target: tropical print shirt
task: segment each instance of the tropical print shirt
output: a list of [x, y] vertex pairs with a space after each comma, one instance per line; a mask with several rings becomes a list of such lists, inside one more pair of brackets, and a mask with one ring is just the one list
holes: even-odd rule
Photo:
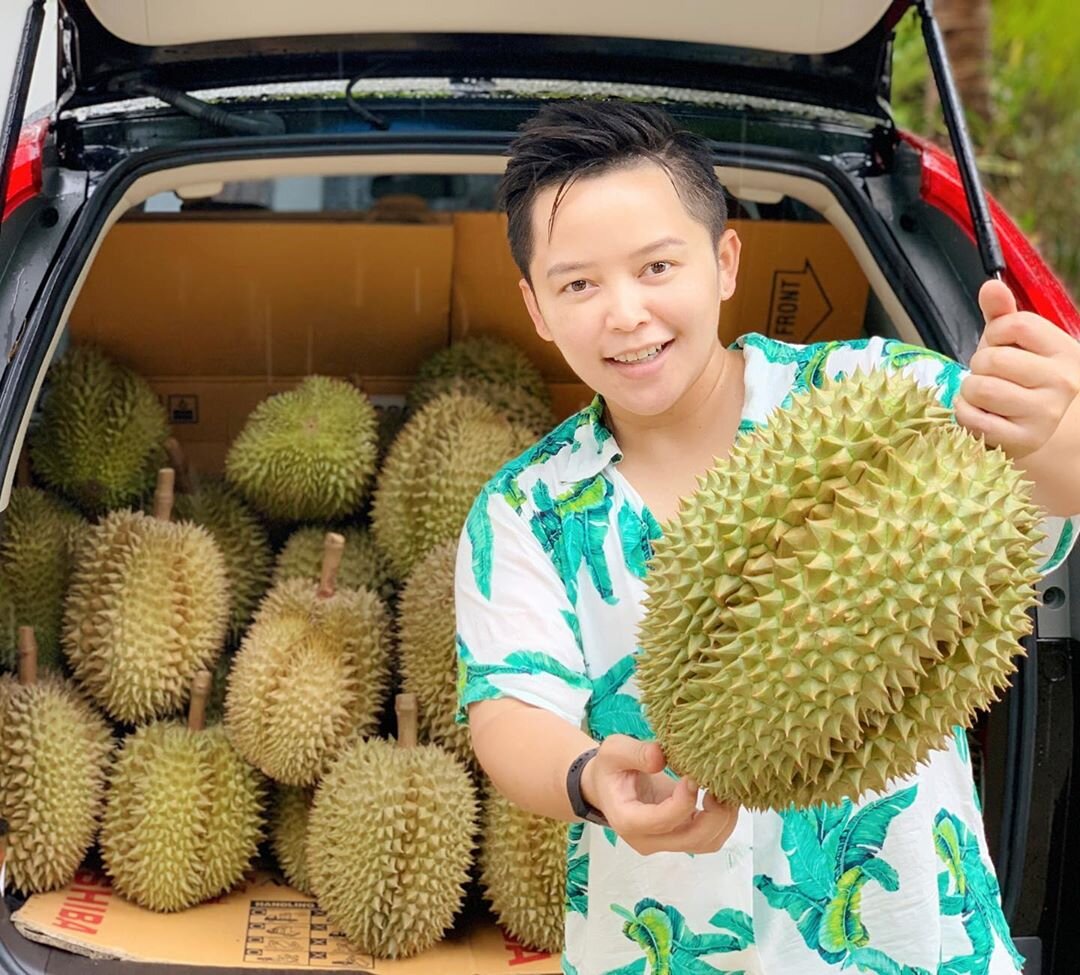
[[[986, 842], [964, 731], [958, 728], [954, 740], [911, 777], [855, 803], [776, 813], [741, 810], [735, 831], [720, 852], [638, 854], [609, 829], [579, 822], [568, 826], [565, 971], [569, 975], [811, 975], [849, 970], [892, 975], [997, 975], [1018, 970], [1023, 963], [1011, 940]], [[599, 397], [495, 475], [475, 502], [460, 540], [456, 576], [460, 722], [471, 703], [507, 695], [546, 709], [602, 740], [613, 732], [651, 740], [635, 681], [635, 631], [641, 615], [651, 545], [661, 528], [618, 469], [619, 449], [604, 421]], [[731, 344], [742, 351], [746, 388], [740, 432], [751, 430], [823, 376], [876, 368], [905, 369], [949, 407], [966, 371], [958, 363], [926, 349], [879, 337], [799, 346], [750, 333]], [[1047, 520], [1044, 573], [1060, 564], [1073, 544], [1080, 518]]]

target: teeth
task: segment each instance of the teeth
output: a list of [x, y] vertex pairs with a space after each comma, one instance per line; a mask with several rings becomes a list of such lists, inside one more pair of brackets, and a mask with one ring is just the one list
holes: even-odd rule
[[653, 358], [658, 354], [662, 347], [662, 343], [635, 354], [631, 354], [613, 357], [616, 362], [629, 363], [641, 361]]

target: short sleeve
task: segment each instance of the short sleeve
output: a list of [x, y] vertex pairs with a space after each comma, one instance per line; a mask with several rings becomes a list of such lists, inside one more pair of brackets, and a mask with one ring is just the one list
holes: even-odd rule
[[[850, 372], [858, 364], [868, 365], [872, 368], [876, 365], [900, 369], [910, 375], [924, 388], [935, 387], [939, 402], [951, 410], [964, 378], [970, 371], [967, 367], [945, 355], [932, 350], [893, 340], [874, 339], [865, 349], [853, 353], [852, 362], [844, 362], [835, 355], [830, 360], [830, 370]], [[1059, 567], [1068, 556], [1080, 531], [1080, 515], [1065, 517], [1047, 515], [1039, 529], [1047, 536], [1037, 545], [1044, 559], [1038, 570], [1042, 576]]]
[[531, 532], [526, 517], [517, 513], [500, 493], [485, 491], [475, 502], [459, 541], [455, 575], [455, 602], [458, 666], [458, 723], [466, 723], [469, 704], [507, 696], [546, 709], [578, 727], [582, 724], [591, 692], [582, 651], [572, 623], [577, 621], [555, 566]]

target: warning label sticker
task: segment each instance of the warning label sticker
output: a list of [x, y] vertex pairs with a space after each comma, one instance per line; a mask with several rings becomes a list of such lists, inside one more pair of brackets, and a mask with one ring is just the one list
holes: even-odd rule
[[243, 961], [268, 966], [339, 966], [354, 971], [364, 967], [375, 968], [375, 958], [359, 953], [348, 943], [343, 934], [332, 929], [323, 911], [312, 901], [254, 900], [250, 902]]

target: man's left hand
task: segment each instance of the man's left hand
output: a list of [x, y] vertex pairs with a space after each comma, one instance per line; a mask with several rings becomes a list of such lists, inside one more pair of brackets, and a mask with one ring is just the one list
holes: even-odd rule
[[1019, 312], [1012, 292], [1002, 281], [990, 280], [983, 285], [977, 297], [987, 325], [969, 365], [971, 373], [966, 376], [954, 401], [956, 421], [993, 447], [999, 446], [1015, 461], [1040, 449], [1054, 434], [1063, 416], [1080, 393], [1080, 343], [1044, 317], [1030, 312]]

